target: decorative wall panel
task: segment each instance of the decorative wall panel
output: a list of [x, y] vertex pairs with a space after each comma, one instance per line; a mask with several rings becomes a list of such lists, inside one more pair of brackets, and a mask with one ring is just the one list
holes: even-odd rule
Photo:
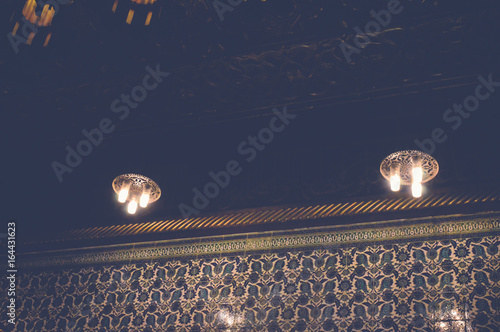
[[[107, 247], [20, 257], [16, 331], [309, 331], [430, 331], [430, 314], [448, 305], [456, 307], [459, 300], [468, 300], [474, 331], [498, 331], [500, 324], [500, 295], [499, 214], [481, 214], [480, 215], [400, 221], [342, 227], [327, 227], [275, 233], [254, 234], [141, 244], [121, 248]], [[1, 292], [7, 288], [3, 278]], [[2, 326], [7, 318], [1, 316]]]

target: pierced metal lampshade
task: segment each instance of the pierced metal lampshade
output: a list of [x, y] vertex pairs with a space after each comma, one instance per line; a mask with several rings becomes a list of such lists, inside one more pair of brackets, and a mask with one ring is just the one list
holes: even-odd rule
[[128, 211], [131, 215], [135, 213], [138, 205], [143, 208], [147, 207], [147, 205], [156, 201], [161, 197], [161, 191], [158, 185], [154, 181], [144, 175], [130, 173], [121, 175], [115, 178], [112, 183], [113, 189], [118, 194], [118, 201], [121, 203], [129, 202]]
[[383, 177], [390, 181], [392, 191], [399, 191], [401, 185], [412, 185], [412, 193], [414, 197], [420, 197], [422, 193], [422, 184], [431, 180], [439, 173], [439, 165], [433, 157], [423, 152], [415, 150], [405, 150], [390, 154], [382, 162], [380, 166], [380, 171]]

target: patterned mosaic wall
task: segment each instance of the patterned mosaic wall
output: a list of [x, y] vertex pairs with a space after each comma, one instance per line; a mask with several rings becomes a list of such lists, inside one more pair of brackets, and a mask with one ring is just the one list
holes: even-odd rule
[[[177, 257], [140, 261], [132, 263], [114, 263], [73, 267], [50, 267], [41, 271], [29, 270], [19, 275], [17, 331], [214, 331], [429, 331], [429, 315], [435, 309], [464, 298], [471, 304], [471, 315], [476, 331], [500, 331], [500, 238], [496, 234], [443, 240], [407, 241], [397, 243], [343, 244], [339, 246], [326, 245], [235, 254], [224, 253], [194, 257]], [[1, 319], [1, 325], [6, 323], [4, 315]], [[2, 290], [7, 289], [3, 279]]]

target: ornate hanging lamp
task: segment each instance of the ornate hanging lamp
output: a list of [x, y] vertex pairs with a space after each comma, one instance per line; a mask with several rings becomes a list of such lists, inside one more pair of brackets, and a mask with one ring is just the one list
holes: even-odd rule
[[392, 191], [399, 191], [401, 185], [411, 186], [412, 196], [416, 198], [421, 197], [423, 188], [422, 184], [431, 180], [439, 173], [439, 165], [433, 157], [423, 152], [414, 150], [406, 150], [393, 153], [385, 158], [380, 165], [380, 171], [384, 178], [388, 179]]
[[158, 185], [151, 179], [145, 176], [137, 174], [124, 174], [115, 178], [112, 184], [114, 192], [117, 194], [118, 202], [123, 203], [128, 202], [127, 212], [130, 214], [135, 214], [138, 204], [141, 208], [145, 208], [150, 204], [158, 200], [161, 195], [161, 191]]

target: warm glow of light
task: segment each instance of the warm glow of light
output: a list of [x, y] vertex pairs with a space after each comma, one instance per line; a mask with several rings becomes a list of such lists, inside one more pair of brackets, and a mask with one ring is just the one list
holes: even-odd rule
[[399, 165], [395, 164], [392, 164], [390, 167], [390, 182], [391, 190], [396, 192], [400, 190], [401, 181], [400, 174], [400, 169]]
[[35, 11], [37, 4], [34, 0], [28, 0], [25, 4], [22, 12], [26, 19], [33, 24], [40, 26], [47, 26], [51, 25], [55, 12], [55, 8], [47, 4], [42, 8], [42, 12], [39, 17]]
[[155, 0], [131, 0], [134, 2], [138, 4], [147, 5], [152, 4], [157, 1]]
[[422, 182], [423, 177], [423, 173], [422, 168], [421, 166], [417, 166], [412, 169], [412, 180], [414, 183], [417, 182]]
[[420, 182], [416, 182], [412, 184], [412, 196], [416, 198], [417, 198], [421, 197], [422, 193], [422, 184]]
[[234, 317], [235, 316], [229, 315], [226, 321], [227, 323], [230, 327], [234, 325]]
[[139, 203], [142, 208], [146, 208], [148, 204], [149, 200], [149, 194], [147, 193], [143, 193], [140, 198], [140, 203]]
[[142, 196], [141, 194], [140, 201], [140, 206], [143, 208], [147, 207], [147, 206], [149, 202], [151, 192], [151, 188], [150, 186], [146, 184], [143, 189]]
[[126, 203], [127, 205], [126, 209], [129, 214], [135, 214], [139, 207], [144, 208], [157, 201], [161, 194], [160, 189], [156, 183], [150, 179], [140, 174], [133, 174], [123, 174], [115, 178], [112, 183], [112, 187], [117, 199], [121, 203]]
[[129, 191], [127, 186], [127, 188], [120, 189], [118, 200], [120, 203], [124, 203], [126, 200], [128, 196]]
[[147, 16], [145, 23], [145, 26], [148, 26], [150, 23], [152, 16], [152, 12], [150, 11]]
[[35, 35], [35, 33], [34, 32], [30, 33], [30, 34], [26, 43], [27, 45], [31, 45], [33, 39]]
[[137, 202], [135, 200], [131, 200], [133, 201], [130, 201], [128, 205], [127, 212], [130, 214], [135, 214], [135, 213], [137, 209]]
[[126, 21], [127, 24], [131, 24], [132, 20], [133, 20], [134, 12], [133, 10], [129, 10], [128, 15]]
[[28, 0], [25, 4], [25, 5], [22, 12], [28, 21], [30, 21], [31, 16], [34, 14], [37, 4], [36, 4], [35, 0]]
[[[53, 18], [55, 14], [55, 8], [48, 9], [48, 5], [47, 4], [44, 8], [44, 11], [41, 16], [39, 25], [42, 26], [50, 26], [52, 22]], [[44, 14], [45, 12], [45, 16]]]
[[19, 22], [16, 22], [16, 23], [12, 32], [12, 35], [16, 35], [17, 31], [19, 27]]
[[45, 47], [47, 46], [49, 42], [51, 37], [51, 33], [50, 32], [47, 36], [43, 46]]
[[116, 10], [119, 0], [115, 0], [114, 5], [113, 3], [112, 11], [115, 12], [116, 12]]
[[131, 184], [131, 182], [127, 180], [121, 184], [120, 190], [118, 194], [118, 201], [121, 203], [127, 202], [126, 201], [129, 195], [129, 191]]
[[397, 175], [392, 175], [390, 179], [391, 190], [396, 192], [400, 190], [400, 176], [396, 174]]

